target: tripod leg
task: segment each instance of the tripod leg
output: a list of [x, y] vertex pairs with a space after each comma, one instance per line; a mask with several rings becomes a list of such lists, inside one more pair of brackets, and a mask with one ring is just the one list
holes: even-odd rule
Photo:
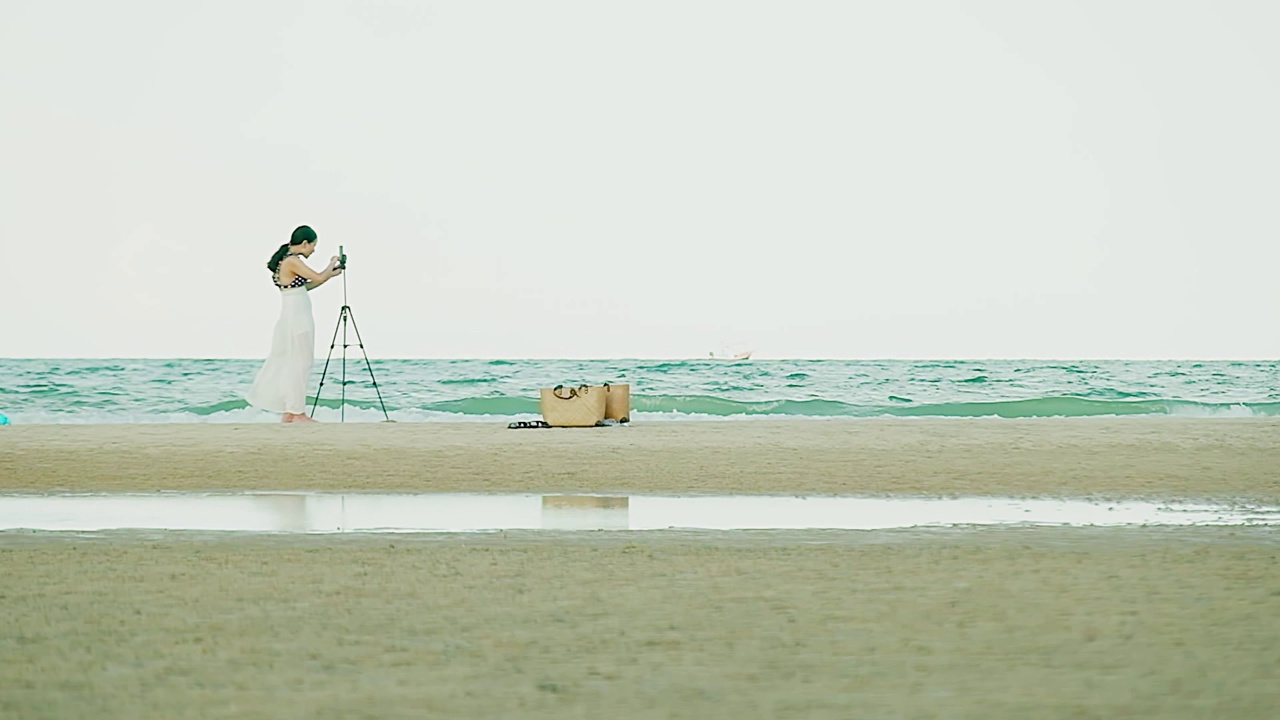
[[338, 321], [335, 325], [335, 328], [320, 380], [315, 396], [311, 412], [311, 417], [314, 418], [315, 413], [324, 384], [325, 379], [335, 345], [339, 328], [342, 325], [343, 315], [341, 311]]
[[346, 379], [346, 360], [348, 344], [347, 335], [347, 321], [350, 311], [348, 307], [344, 305], [341, 312], [343, 343], [342, 350], [342, 368], [340, 408], [340, 422], [345, 422], [345, 391], [347, 382]]
[[347, 313], [349, 314], [352, 327], [354, 331], [373, 385], [386, 421], [390, 420], [384, 403], [366, 351], [355, 320], [353, 312], [347, 307]]

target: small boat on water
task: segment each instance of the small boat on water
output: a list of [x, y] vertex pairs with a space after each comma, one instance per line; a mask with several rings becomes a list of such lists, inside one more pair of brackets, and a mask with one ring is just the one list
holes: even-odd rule
[[713, 352], [709, 353], [708, 359], [712, 360], [736, 362], [749, 360], [752, 354], [752, 351], [745, 351], [729, 355], [722, 354], [718, 355]]

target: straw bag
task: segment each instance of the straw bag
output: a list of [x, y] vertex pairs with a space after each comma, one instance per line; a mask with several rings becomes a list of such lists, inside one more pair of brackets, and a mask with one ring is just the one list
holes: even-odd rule
[[606, 403], [605, 418], [624, 423], [629, 422], [630, 406], [630, 393], [629, 384], [616, 385], [606, 384], [602, 387], [606, 396]]
[[583, 385], [576, 388], [560, 385], [550, 389], [540, 389], [540, 410], [545, 422], [553, 427], [592, 427], [604, 419], [606, 410], [606, 393], [602, 388]]

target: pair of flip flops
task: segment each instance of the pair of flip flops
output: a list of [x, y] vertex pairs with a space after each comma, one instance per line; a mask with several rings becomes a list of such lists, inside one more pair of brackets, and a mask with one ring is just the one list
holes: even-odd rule
[[513, 422], [508, 425], [508, 429], [521, 429], [544, 428], [550, 428], [551, 426], [543, 420], [534, 420], [532, 421], [521, 421]]

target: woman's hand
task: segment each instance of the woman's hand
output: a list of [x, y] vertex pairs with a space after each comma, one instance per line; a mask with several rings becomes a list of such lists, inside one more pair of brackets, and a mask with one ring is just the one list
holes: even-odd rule
[[333, 256], [331, 259], [327, 269], [328, 274], [335, 276], [342, 274], [343, 269], [339, 267], [340, 259], [338, 256]]

